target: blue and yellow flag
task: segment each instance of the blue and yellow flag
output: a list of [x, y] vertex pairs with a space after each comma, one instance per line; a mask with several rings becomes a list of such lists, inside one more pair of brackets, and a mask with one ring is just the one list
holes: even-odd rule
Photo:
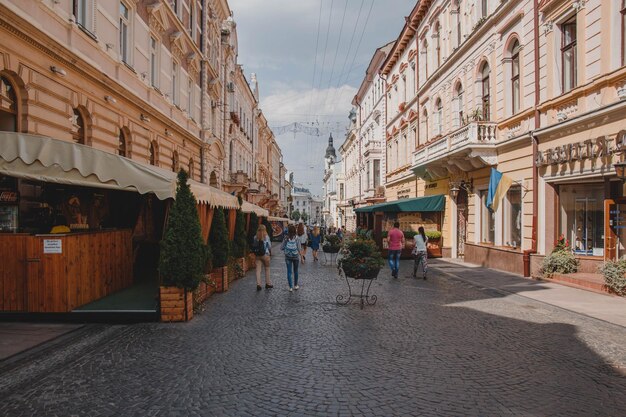
[[496, 212], [499, 206], [500, 202], [504, 197], [514, 181], [510, 178], [494, 168], [492, 168], [491, 172], [486, 205], [491, 211]]

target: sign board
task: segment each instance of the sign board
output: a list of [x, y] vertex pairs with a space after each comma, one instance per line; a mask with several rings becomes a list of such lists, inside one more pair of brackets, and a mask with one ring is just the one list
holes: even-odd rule
[[43, 253], [46, 254], [61, 254], [62, 252], [62, 240], [60, 239], [44, 239], [43, 242]]

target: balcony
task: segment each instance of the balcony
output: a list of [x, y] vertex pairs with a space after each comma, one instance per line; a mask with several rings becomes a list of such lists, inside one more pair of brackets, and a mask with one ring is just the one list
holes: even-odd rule
[[496, 144], [497, 140], [497, 124], [492, 122], [474, 121], [460, 128], [435, 142], [427, 144], [413, 153], [413, 164], [411, 168], [419, 177], [433, 180], [457, 174], [459, 170], [465, 172], [497, 164]]

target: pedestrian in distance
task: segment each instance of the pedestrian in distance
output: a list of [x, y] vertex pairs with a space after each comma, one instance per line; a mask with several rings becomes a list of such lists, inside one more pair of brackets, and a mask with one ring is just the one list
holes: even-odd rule
[[426, 280], [427, 276], [427, 271], [428, 267], [427, 262], [427, 245], [428, 239], [425, 234], [424, 228], [420, 226], [417, 233], [414, 237], [415, 246], [413, 250], [414, 262], [413, 273], [413, 277], [416, 278], [417, 271], [420, 264], [422, 264], [423, 274], [423, 279]]
[[339, 241], [343, 241], [343, 232], [341, 227], [339, 227], [336, 232], [336, 236], [341, 240]]
[[388, 233], [388, 262], [391, 269], [392, 275], [394, 278], [398, 278], [399, 267], [399, 263], [402, 250], [405, 244], [404, 234], [399, 228], [399, 222], [395, 222], [393, 226]]
[[298, 226], [297, 230], [297, 234], [300, 244], [301, 249], [300, 250], [300, 260], [303, 264], [306, 260], [306, 254], [308, 237], [306, 231], [305, 226], [303, 223], [299, 223]]
[[322, 236], [320, 232], [320, 228], [316, 226], [317, 227], [314, 227], [311, 233], [310, 244], [312, 250], [313, 258], [314, 261], [318, 261], [318, 253], [320, 245], [322, 238]]
[[[295, 225], [288, 225], [288, 232], [281, 245], [281, 250], [284, 251], [287, 270], [287, 276], [290, 292], [294, 289], [299, 290], [298, 281], [298, 268], [301, 249], [300, 240], [297, 235]], [[292, 270], [294, 276], [294, 280], [292, 283]], [[295, 281], [295, 287], [293, 286]]]
[[271, 242], [268, 234], [265, 225], [259, 225], [253, 241], [252, 249], [256, 257], [256, 275], [257, 291], [262, 290], [261, 277], [261, 272], [262, 266], [264, 266], [265, 272], [265, 288], [268, 289], [274, 288], [271, 282], [270, 266], [271, 248]]

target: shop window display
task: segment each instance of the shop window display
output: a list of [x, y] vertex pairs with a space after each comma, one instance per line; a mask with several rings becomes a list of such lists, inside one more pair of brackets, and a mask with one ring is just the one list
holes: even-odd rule
[[481, 199], [481, 242], [484, 243], [493, 244], [495, 241], [495, 213], [487, 208], [486, 204], [488, 191], [483, 189], [480, 193]]
[[522, 227], [522, 210], [521, 191], [520, 187], [512, 187], [507, 194], [506, 203], [505, 208], [506, 206], [505, 222], [507, 222], [506, 226], [505, 245], [517, 248], [521, 247]]
[[579, 185], [564, 185], [559, 188], [560, 206], [560, 233], [570, 239], [572, 250], [575, 254], [585, 256], [604, 256], [604, 212], [603, 208], [604, 202], [604, 189], [602, 184], [581, 184]]

